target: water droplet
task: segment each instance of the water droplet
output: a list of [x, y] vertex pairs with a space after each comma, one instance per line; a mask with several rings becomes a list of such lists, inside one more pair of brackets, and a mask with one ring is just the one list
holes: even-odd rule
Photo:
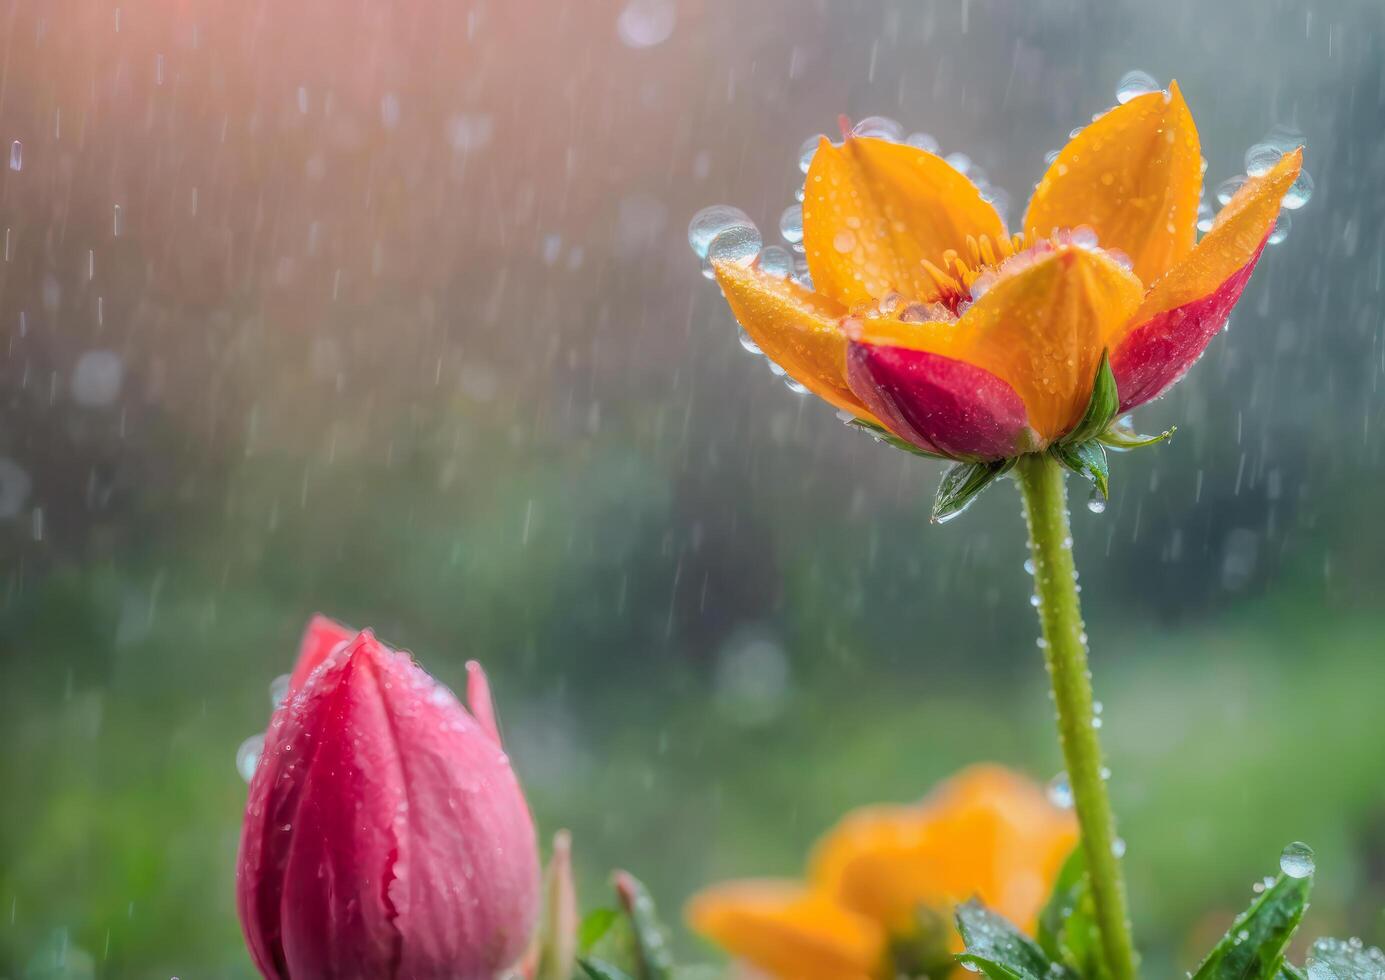
[[809, 393], [809, 389], [791, 377], [785, 376], [783, 380], [787, 388], [796, 395], [805, 395]]
[[757, 229], [752, 225], [736, 225], [721, 232], [713, 239], [708, 250], [704, 272], [709, 278], [713, 276], [712, 267], [715, 263], [728, 263], [745, 266], [751, 265], [762, 248], [762, 239]]
[[770, 245], [760, 251], [758, 267], [764, 273], [780, 278], [788, 278], [794, 271], [795, 266], [793, 254], [786, 249], [777, 245]]
[[944, 159], [946, 163], [963, 175], [967, 175], [972, 168], [972, 162], [969, 156], [960, 152], [955, 152], [947, 155]]
[[1044, 157], [1044, 162], [1046, 166], [1052, 166], [1056, 161], [1060, 155], [1060, 151], [1055, 149], [1047, 152]]
[[271, 705], [276, 708], [284, 704], [288, 697], [291, 675], [287, 674], [282, 674], [275, 677], [269, 685], [269, 695]]
[[122, 213], [122, 209], [119, 204], [115, 204], [113, 210], [113, 237], [120, 237], [123, 228]]
[[23, 164], [23, 149], [21, 140], [13, 140], [10, 150], [9, 166], [12, 171], [21, 171]]
[[263, 733], [258, 733], [245, 739], [237, 749], [235, 762], [237, 770], [245, 782], [249, 783], [252, 779], [264, 749], [265, 737]]
[[794, 204], [786, 208], [781, 215], [779, 222], [779, 231], [784, 240], [792, 244], [796, 245], [802, 242], [804, 233], [803, 222], [803, 210], [801, 204]]
[[1111, 843], [1111, 854], [1117, 858], [1122, 858], [1126, 852], [1126, 843], [1122, 837], [1114, 837]]
[[1125, 104], [1140, 96], [1159, 90], [1160, 86], [1157, 80], [1150, 74], [1141, 70], [1129, 70], [1119, 80], [1116, 90], [1116, 96], [1118, 103]]
[[916, 132], [908, 135], [905, 141], [909, 146], [937, 155], [940, 151], [941, 147], [937, 139], [927, 132]]
[[805, 174], [809, 171], [812, 160], [823, 137], [819, 134], [810, 137], [801, 145], [798, 158], [798, 163], [800, 171]]
[[740, 345], [746, 352], [756, 355], [761, 355], [763, 353], [758, 345], [744, 329], [740, 329], [738, 337]]
[[902, 125], [896, 120], [882, 116], [868, 116], [857, 122], [852, 129], [852, 135], [858, 137], [872, 137], [897, 142], [904, 138], [904, 131]]
[[855, 248], [856, 242], [856, 237], [850, 230], [842, 229], [835, 234], [832, 244], [835, 250], [843, 254], [851, 252]]
[[699, 258], [706, 258], [712, 240], [723, 231], [736, 226], [754, 226], [747, 213], [731, 205], [711, 205], [696, 212], [689, 225], [688, 238], [690, 245]]
[[1024, 571], [1032, 576], [1034, 574], [1036, 566], [1032, 558], [1026, 558], [1023, 564]]
[[673, 0], [630, 0], [618, 16], [616, 25], [617, 33], [622, 43], [629, 47], [638, 49], [656, 46], [667, 40], [673, 32], [676, 24], [676, 8]]
[[123, 377], [123, 361], [116, 352], [108, 350], [90, 350], [83, 353], [76, 362], [70, 383], [72, 398], [80, 405], [93, 408], [108, 406], [116, 400], [120, 393]]
[[1312, 177], [1306, 170], [1302, 170], [1296, 179], [1285, 194], [1282, 203], [1283, 207], [1290, 210], [1296, 210], [1303, 207], [1309, 200], [1313, 191], [1314, 185]]
[[1198, 231], [1205, 233], [1212, 229], [1215, 219], [1215, 212], [1210, 205], [1205, 201], [1200, 201], [1197, 216], [1197, 227]]
[[19, 516], [32, 490], [32, 479], [26, 470], [10, 457], [0, 457], [0, 519], [11, 519]]
[[1254, 177], [1266, 174], [1277, 164], [1284, 154], [1284, 149], [1274, 144], [1262, 142], [1253, 145], [1246, 150], [1244, 161], [1247, 175]]
[[1236, 175], [1221, 182], [1215, 189], [1215, 197], [1222, 206], [1228, 204], [1234, 195], [1245, 183], [1247, 178], [1243, 175]]
[[1046, 789], [1046, 795], [1050, 803], [1061, 809], [1071, 809], [1074, 804], [1073, 794], [1066, 771], [1061, 771], [1048, 782]]
[[1088, 498], [1086, 506], [1089, 511], [1094, 514], [1101, 514], [1105, 512], [1107, 508], [1107, 501], [1097, 488], [1093, 488]]
[[1314, 852], [1310, 846], [1305, 843], [1296, 841], [1286, 846], [1280, 854], [1280, 869], [1286, 876], [1297, 879], [1301, 879], [1311, 876], [1315, 870]]
[[1267, 240], [1268, 244], [1273, 245], [1283, 242], [1288, 236], [1291, 226], [1291, 217], [1286, 213], [1280, 213], [1271, 232], [1270, 233]]

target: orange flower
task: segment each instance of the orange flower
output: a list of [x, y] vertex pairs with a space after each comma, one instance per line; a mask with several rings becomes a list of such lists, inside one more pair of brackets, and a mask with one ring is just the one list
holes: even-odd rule
[[973, 183], [938, 156], [903, 143], [847, 135], [840, 146], [822, 138], [808, 169], [803, 202], [803, 240], [812, 291], [740, 254], [712, 247], [711, 265], [737, 320], [762, 351], [799, 383], [842, 410], [879, 425], [924, 451], [963, 460], [996, 460], [1042, 449], [1074, 430], [1089, 402], [1103, 351], [1108, 351], [1123, 412], [1157, 397], [1179, 379], [1225, 322], [1272, 231], [1282, 200], [1300, 173], [1302, 148], [1284, 154], [1270, 170], [1246, 181], [1200, 242], [1195, 235], [1203, 173], [1199, 137], [1176, 82], [1167, 91], [1144, 94], [1104, 114], [1069, 141], [1036, 187], [1019, 233], [1013, 235]]
[[930, 938], [944, 951], [950, 944], [939, 936], [921, 935], [923, 924], [950, 915], [953, 904], [975, 897], [1023, 928], [1032, 927], [1061, 864], [1079, 839], [1074, 815], [1050, 805], [1039, 786], [999, 766], [975, 766], [942, 784], [920, 804], [870, 806], [849, 814], [819, 842], [810, 859], [806, 882], [767, 880], [734, 881], [710, 887], [692, 898], [686, 912], [692, 928], [758, 969], [782, 980], [880, 980], [897, 975], [890, 952]]

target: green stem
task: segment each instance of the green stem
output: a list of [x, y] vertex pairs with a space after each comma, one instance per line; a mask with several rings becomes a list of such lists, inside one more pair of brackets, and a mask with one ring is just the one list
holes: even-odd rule
[[1038, 607], [1045, 642], [1044, 649], [1056, 707], [1060, 741], [1084, 846], [1089, 880], [1106, 959], [1112, 980], [1133, 980], [1136, 956], [1132, 940], [1124, 882], [1118, 855], [1113, 816], [1106, 787], [1082, 623], [1067, 508], [1064, 468], [1045, 453], [1021, 457], [1014, 471], [1024, 498]]

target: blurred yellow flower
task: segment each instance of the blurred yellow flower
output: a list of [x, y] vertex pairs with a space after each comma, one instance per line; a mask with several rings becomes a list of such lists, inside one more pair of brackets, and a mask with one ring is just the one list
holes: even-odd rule
[[[692, 928], [750, 966], [780, 980], [888, 980], [897, 974], [893, 953], [932, 939], [938, 949], [958, 948], [950, 924], [951, 906], [974, 897], [1022, 928], [1031, 930], [1060, 866], [1079, 839], [1074, 814], [1054, 806], [1034, 782], [996, 765], [970, 767], [942, 784], [918, 804], [870, 806], [851, 812], [819, 842], [809, 860], [806, 880], [742, 880], [714, 885], [693, 897], [685, 912]], [[925, 935], [945, 918], [949, 923], [944, 934]]]

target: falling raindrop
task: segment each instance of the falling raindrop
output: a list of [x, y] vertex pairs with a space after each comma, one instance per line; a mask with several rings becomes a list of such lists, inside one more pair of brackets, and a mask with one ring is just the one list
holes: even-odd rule
[[1117, 101], [1121, 104], [1127, 103], [1140, 96], [1159, 90], [1159, 83], [1153, 76], [1146, 72], [1137, 69], [1126, 72], [1119, 81], [1116, 90]]
[[14, 171], [21, 171], [23, 166], [23, 148], [21, 140], [14, 140], [11, 145], [10, 151], [9, 164], [10, 169]]
[[116, 352], [108, 350], [90, 350], [83, 353], [77, 360], [70, 383], [72, 397], [78, 404], [87, 407], [104, 407], [113, 403], [119, 395], [123, 378], [123, 361]]
[[755, 227], [748, 215], [740, 209], [729, 205], [711, 205], [697, 212], [689, 223], [688, 236], [689, 243], [697, 257], [705, 259], [712, 241], [722, 232], [736, 226]]
[[630, 0], [618, 16], [616, 25], [617, 33], [622, 43], [629, 47], [639, 49], [653, 47], [666, 41], [673, 33], [676, 23], [676, 8], [673, 0]]
[[236, 750], [236, 767], [243, 780], [248, 783], [252, 780], [259, 761], [262, 756], [266, 737], [262, 734], [258, 733], [247, 737]]
[[116, 203], [113, 210], [113, 237], [120, 237], [122, 230], [122, 209], [120, 205]]
[[1315, 872], [1315, 862], [1314, 853], [1311, 847], [1305, 843], [1296, 841], [1286, 846], [1281, 853], [1280, 860], [1280, 869], [1288, 877], [1298, 879], [1307, 878]]
[[1296, 210], [1303, 207], [1309, 200], [1313, 191], [1314, 183], [1310, 174], [1305, 170], [1301, 170], [1298, 176], [1284, 196], [1282, 203], [1284, 208], [1291, 210]]
[[32, 490], [32, 480], [27, 471], [10, 457], [0, 457], [0, 519], [8, 520], [18, 517]]

